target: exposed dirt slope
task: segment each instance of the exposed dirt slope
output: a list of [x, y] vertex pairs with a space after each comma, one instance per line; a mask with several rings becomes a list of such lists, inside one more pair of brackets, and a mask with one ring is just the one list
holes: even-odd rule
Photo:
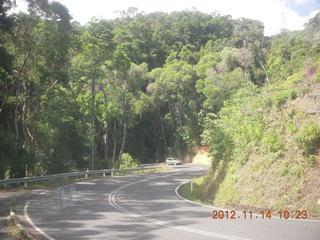
[[210, 165], [212, 160], [210, 156], [209, 155], [210, 150], [210, 146], [203, 146], [205, 147], [200, 147], [197, 152], [192, 161], [192, 163], [197, 164], [206, 164]]

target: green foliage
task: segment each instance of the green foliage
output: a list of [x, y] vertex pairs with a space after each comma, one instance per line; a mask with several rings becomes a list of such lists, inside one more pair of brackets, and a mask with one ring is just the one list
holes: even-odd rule
[[296, 73], [292, 75], [287, 78], [287, 81], [290, 82], [291, 82], [295, 84], [302, 82], [303, 79], [302, 78], [300, 73]]
[[295, 138], [298, 145], [303, 154], [307, 156], [311, 155], [315, 155], [319, 150], [320, 142], [320, 127], [318, 124], [312, 123], [303, 126], [299, 129]]
[[282, 177], [286, 176], [289, 172], [289, 170], [287, 166], [283, 167], [280, 169], [280, 176]]
[[202, 189], [201, 187], [204, 182], [205, 177], [199, 177], [201, 178], [194, 179], [192, 183], [192, 193], [191, 190], [191, 183], [186, 183], [188, 184], [183, 185], [182, 192], [183, 196], [188, 199], [193, 201], [200, 202], [201, 197]]
[[211, 54], [203, 56], [200, 60], [196, 67], [197, 76], [204, 77], [196, 82], [196, 88], [199, 93], [203, 94], [206, 98], [204, 102], [204, 107], [216, 113], [220, 110], [223, 105], [224, 101], [229, 98], [232, 93], [237, 89], [245, 85], [246, 79], [245, 74], [241, 68], [236, 68], [235, 57], [234, 57], [236, 49], [231, 48], [224, 48], [222, 52], [218, 54]]
[[264, 147], [266, 152], [276, 153], [282, 150], [283, 150], [284, 146], [282, 137], [279, 135], [273, 132], [268, 134], [269, 133], [264, 134], [263, 138], [261, 143], [263, 147]]
[[274, 96], [274, 100], [273, 100], [275, 104], [278, 108], [280, 107], [287, 102], [288, 99], [292, 99], [292, 100], [298, 97], [298, 94], [296, 90], [292, 89], [287, 89], [289, 90], [285, 90], [277, 92]]
[[301, 68], [306, 56], [310, 53], [310, 44], [307, 42], [302, 40], [298, 34], [298, 36], [293, 33], [291, 34], [285, 32], [272, 39], [270, 52], [269, 56], [267, 60], [267, 64], [269, 71], [270, 76], [274, 82], [280, 82], [286, 80], [290, 76], [297, 73]]
[[307, 159], [308, 161], [311, 166], [315, 166], [317, 156], [315, 155], [309, 155]]
[[202, 57], [196, 66], [196, 70], [197, 76], [199, 76], [201, 78], [205, 78], [207, 75], [207, 71], [211, 69], [216, 67], [217, 65], [221, 60], [220, 54], [218, 53], [210, 53]]
[[132, 156], [128, 153], [123, 153], [121, 159], [120, 167], [118, 168], [122, 169], [135, 168], [139, 166], [139, 162], [132, 158]]
[[[161, 161], [169, 149], [182, 157], [193, 151], [201, 142], [212, 146], [212, 155], [221, 171], [219, 178], [223, 179], [224, 169], [230, 161], [245, 164], [252, 152], [263, 151], [269, 156], [275, 156], [283, 150], [283, 138], [275, 133], [266, 132], [270, 127], [265, 114], [274, 105], [279, 109], [290, 99], [296, 98], [310, 89], [303, 90], [302, 81], [319, 81], [319, 56], [316, 50], [318, 37], [317, 22], [313, 19], [308, 23], [307, 30], [294, 33], [283, 33], [268, 39], [263, 36], [263, 25], [258, 21], [247, 19], [232, 20], [229, 16], [202, 13], [196, 10], [167, 13], [143, 14], [133, 7], [121, 13], [121, 17], [113, 20], [96, 19], [83, 26], [70, 22], [71, 17], [67, 9], [59, 3], [44, 1], [29, 1], [29, 13], [9, 14], [13, 1], [4, 1], [1, 11], [0, 42], [0, 177], [23, 177], [26, 163], [32, 175], [89, 168], [91, 160], [91, 153], [95, 154], [95, 167], [106, 167], [126, 164], [131, 166], [132, 156], [144, 162]], [[302, 147], [311, 154], [315, 154], [315, 149], [308, 145], [318, 144], [300, 129], [297, 135]], [[293, 120], [285, 124], [292, 134], [298, 130]], [[224, 187], [230, 187], [234, 181], [228, 177]], [[227, 194], [232, 199], [236, 198], [232, 189]], [[302, 35], [310, 32], [311, 41]]]
[[293, 176], [300, 177], [302, 175], [303, 171], [303, 166], [299, 165], [300, 164], [296, 164], [292, 167], [291, 171], [290, 171]]
[[213, 162], [216, 164], [221, 161], [229, 161], [233, 151], [234, 145], [232, 138], [220, 127], [219, 127], [215, 121], [215, 120], [206, 117], [205, 122], [205, 127], [207, 129], [203, 132], [202, 137], [202, 143], [205, 145], [209, 145], [213, 148], [212, 149], [210, 153], [212, 157], [213, 157], [215, 161]]

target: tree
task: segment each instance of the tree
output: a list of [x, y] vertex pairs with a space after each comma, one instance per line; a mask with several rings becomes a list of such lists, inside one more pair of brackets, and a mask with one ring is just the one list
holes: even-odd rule
[[[167, 112], [164, 118], [168, 121], [167, 125], [171, 126], [175, 131], [173, 135], [171, 134], [170, 139], [166, 138], [164, 133], [162, 135], [166, 145], [174, 147], [175, 146], [178, 151], [182, 152], [187, 144], [189, 147], [196, 145], [197, 140], [197, 136], [199, 136], [199, 128], [196, 124], [197, 114], [199, 101], [197, 93], [194, 87], [195, 81], [195, 73], [192, 66], [185, 62], [177, 60], [177, 61], [170, 62], [163, 68], [158, 68], [151, 71], [149, 77], [155, 81], [148, 85], [147, 89], [153, 97], [159, 109], [166, 107]], [[162, 131], [165, 132], [163, 125], [162, 123]], [[163, 123], [160, 115], [160, 122]]]
[[[234, 43], [235, 47], [240, 48], [245, 48], [249, 50], [252, 56], [253, 64], [249, 71], [251, 76], [250, 78], [253, 83], [257, 85], [260, 85], [265, 83], [269, 83], [269, 78], [268, 73], [265, 66], [265, 58], [267, 45], [268, 43], [263, 33], [264, 29], [263, 24], [259, 21], [241, 18], [236, 24], [234, 31]], [[261, 78], [261, 74], [257, 71], [260, 67], [263, 70], [265, 77], [264, 79]]]

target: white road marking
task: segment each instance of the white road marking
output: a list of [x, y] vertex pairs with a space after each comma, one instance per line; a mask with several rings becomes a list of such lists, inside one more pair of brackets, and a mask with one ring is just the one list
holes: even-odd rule
[[[31, 201], [27, 201], [25, 204], [24, 209], [24, 216], [25, 218], [32, 227], [40, 234], [46, 239], [49, 240], [56, 240], [56, 239], [52, 237], [43, 231], [41, 228], [37, 227], [35, 223], [33, 222], [28, 213], [28, 208]], [[114, 176], [113, 178], [115, 179], [120, 178], [127, 177], [125, 176]], [[65, 186], [57, 188], [57, 190], [58, 190], [65, 187], [70, 186], [70, 185], [66, 185], [68, 186]], [[97, 180], [95, 179], [91, 180], [85, 182], [91, 182]], [[45, 194], [47, 192], [43, 191], [39, 193], [41, 194]], [[76, 184], [71, 184], [71, 185], [75, 185]], [[172, 170], [175, 171], [177, 170]], [[80, 183], [75, 183], [78, 184]], [[34, 190], [37, 191], [39, 190]]]
[[249, 239], [233, 236], [204, 231], [192, 228], [181, 226], [174, 226], [167, 222], [158, 220], [144, 216], [140, 214], [132, 212], [122, 207], [118, 204], [116, 202], [116, 195], [122, 190], [130, 186], [141, 182], [150, 180], [151, 179], [159, 178], [169, 176], [174, 174], [168, 174], [170, 175], [161, 176], [150, 178], [140, 180], [127, 184], [116, 189], [109, 194], [109, 202], [111, 206], [112, 206], [119, 211], [132, 217], [139, 218], [140, 218], [148, 222], [159, 225], [178, 230], [184, 231], [216, 238], [228, 240], [249, 240]]
[[50, 236], [41, 229], [35, 225], [31, 218], [29, 217], [28, 212], [28, 207], [30, 203], [30, 201], [27, 201], [24, 207], [24, 216], [31, 226], [39, 233], [48, 240], [56, 240]]

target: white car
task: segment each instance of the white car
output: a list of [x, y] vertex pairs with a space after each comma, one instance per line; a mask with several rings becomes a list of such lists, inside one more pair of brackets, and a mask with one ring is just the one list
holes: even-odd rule
[[166, 165], [181, 165], [182, 163], [182, 161], [177, 158], [169, 157], [167, 158], [166, 159]]

